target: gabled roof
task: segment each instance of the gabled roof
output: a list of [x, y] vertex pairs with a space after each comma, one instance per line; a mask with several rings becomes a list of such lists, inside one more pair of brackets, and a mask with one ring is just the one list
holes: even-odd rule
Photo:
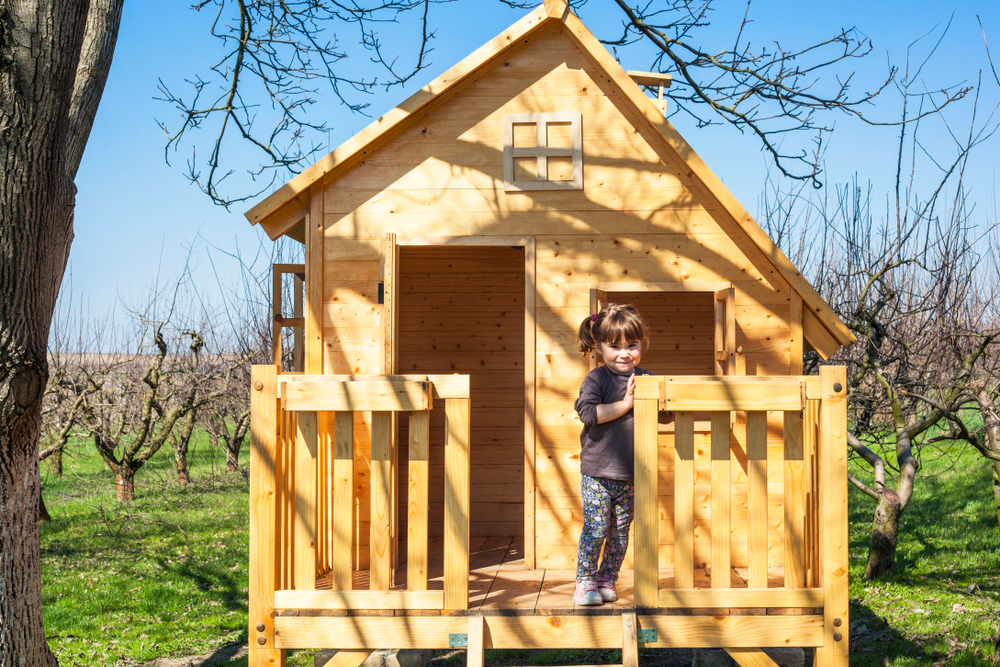
[[543, 4], [458, 63], [418, 92], [384, 115], [256, 205], [245, 214], [251, 224], [260, 224], [272, 240], [291, 232], [309, 211], [308, 196], [311, 185], [334, 179], [389, 139], [422, 109], [469, 79], [489, 69], [511, 49], [554, 24], [561, 23], [578, 47], [604, 71], [636, 113], [688, 169], [688, 176], [702, 195], [730, 220], [732, 225], [759, 249], [762, 255], [803, 299], [804, 310], [816, 318], [803, 318], [805, 337], [825, 356], [857, 340], [853, 334], [664, 116], [654, 101], [647, 96], [568, 7], [566, 0], [546, 0]]

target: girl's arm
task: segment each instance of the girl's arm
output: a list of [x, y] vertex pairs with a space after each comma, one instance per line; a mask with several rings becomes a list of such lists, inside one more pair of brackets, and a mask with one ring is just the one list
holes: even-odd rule
[[628, 412], [633, 406], [634, 402], [635, 374], [629, 377], [625, 395], [622, 400], [608, 404], [600, 404], [596, 406], [597, 423], [605, 423], [614, 420]]

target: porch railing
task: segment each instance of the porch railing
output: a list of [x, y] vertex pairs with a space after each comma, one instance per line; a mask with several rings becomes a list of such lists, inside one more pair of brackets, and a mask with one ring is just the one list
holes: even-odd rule
[[[251, 637], [261, 647], [274, 647], [274, 611], [285, 609], [353, 610], [404, 609], [464, 610], [469, 606], [469, 461], [470, 421], [469, 376], [338, 376], [280, 375], [276, 366], [253, 366], [251, 379], [250, 610]], [[445, 410], [444, 475], [444, 590], [428, 591], [428, 465], [430, 409], [443, 399]], [[354, 535], [354, 425], [357, 412], [371, 413], [369, 590], [352, 590]], [[394, 494], [393, 413], [409, 413], [408, 521], [406, 590], [393, 590], [394, 546]], [[316, 590], [317, 575], [329, 573], [333, 590]]]
[[[709, 378], [638, 376], [635, 395], [635, 518], [634, 522], [635, 602], [636, 608], [822, 608], [825, 639], [817, 655], [821, 659], [826, 652], [847, 651], [848, 611], [846, 381], [843, 367], [822, 367], [820, 376], [760, 378], [752, 377]], [[657, 410], [675, 411], [674, 481], [674, 587], [659, 588], [659, 545]], [[695, 459], [694, 412], [711, 412], [710, 589], [696, 588], [694, 575]], [[768, 587], [768, 413], [782, 413], [783, 462], [784, 586]], [[747, 480], [747, 588], [733, 588], [731, 582], [732, 509], [731, 459], [745, 456]], [[746, 412], [745, 452], [730, 436], [735, 411]]]

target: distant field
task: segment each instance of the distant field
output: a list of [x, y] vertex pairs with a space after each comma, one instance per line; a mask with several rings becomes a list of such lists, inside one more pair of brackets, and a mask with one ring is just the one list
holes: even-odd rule
[[[184, 490], [176, 487], [172, 451], [162, 451], [137, 475], [137, 501], [124, 507], [115, 501], [113, 477], [89, 444], [76, 443], [65, 459], [66, 474], [60, 479], [43, 473], [43, 493], [54, 520], [41, 528], [44, 617], [50, 644], [64, 667], [132, 666], [163, 656], [201, 655], [228, 644], [246, 642], [248, 569], [248, 484], [244, 475], [224, 473], [225, 457], [202, 438], [193, 443], [189, 462], [194, 483]], [[885, 667], [989, 665], [993, 652], [990, 637], [1000, 633], [1000, 531], [993, 511], [989, 469], [981, 459], [967, 452], [950, 470], [941, 462], [925, 461], [913, 500], [904, 515], [896, 575], [875, 583], [861, 580], [874, 502], [852, 488], [850, 496], [852, 666]], [[541, 655], [487, 651], [487, 664], [567, 664], [584, 658], [551, 651]], [[311, 652], [301, 652], [290, 657], [289, 665], [312, 665]], [[644, 650], [641, 661], [662, 664], [664, 656]], [[583, 662], [597, 664], [609, 656], [596, 652]], [[228, 667], [246, 666], [244, 658], [224, 663]]]

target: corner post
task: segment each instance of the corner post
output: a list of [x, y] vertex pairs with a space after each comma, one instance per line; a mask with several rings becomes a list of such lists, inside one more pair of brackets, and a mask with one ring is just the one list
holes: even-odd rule
[[249, 667], [281, 666], [285, 664], [283, 650], [274, 648], [274, 601], [276, 585], [277, 550], [276, 529], [276, 479], [278, 430], [277, 367], [272, 365], [254, 365], [251, 374], [250, 520], [249, 535], [250, 542], [249, 559]]
[[323, 321], [322, 306], [324, 250], [324, 190], [321, 181], [310, 188], [310, 208], [306, 217], [305, 252], [306, 292], [305, 307], [305, 373], [315, 375], [323, 374]]
[[849, 652], [848, 536], [847, 525], [847, 409], [846, 372], [844, 366], [823, 366], [820, 370], [822, 388], [821, 393], [821, 425], [819, 437], [820, 504], [820, 582], [824, 592], [824, 646], [816, 648], [814, 662], [815, 667], [847, 667]]
[[661, 393], [665, 391], [664, 381], [659, 377], [642, 376], [636, 378], [634, 406], [634, 483], [635, 515], [633, 533], [635, 541], [634, 559], [635, 563], [635, 607], [640, 608], [658, 608], [658, 520], [657, 415]]
[[468, 610], [469, 598], [469, 587], [470, 477], [470, 398], [449, 398], [445, 400], [444, 509], [445, 518], [444, 537], [444, 609], [449, 610]]

